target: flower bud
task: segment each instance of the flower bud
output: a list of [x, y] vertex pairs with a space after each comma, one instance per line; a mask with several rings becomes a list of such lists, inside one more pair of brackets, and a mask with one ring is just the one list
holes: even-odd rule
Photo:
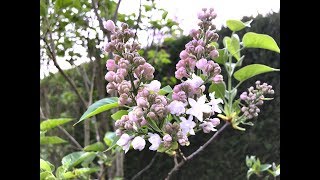
[[211, 55], [209, 56], [213, 59], [215, 59], [219, 57], [219, 52], [215, 49], [216, 50], [212, 50], [209, 55]]
[[179, 56], [181, 59], [185, 59], [189, 57], [189, 55], [187, 51], [183, 50], [183, 52], [182, 50]]
[[134, 138], [131, 144], [132, 144], [132, 145], [135, 150], [139, 150], [139, 151], [143, 150], [146, 144], [145, 140], [141, 137], [139, 136], [138, 136]]
[[104, 21], [103, 24], [105, 29], [107, 29], [107, 30], [112, 32], [113, 34], [115, 31], [115, 25], [113, 21], [111, 20], [106, 20], [108, 21]]
[[220, 119], [218, 118], [212, 118], [214, 119], [210, 119], [210, 120], [214, 127], [219, 125], [220, 123]]

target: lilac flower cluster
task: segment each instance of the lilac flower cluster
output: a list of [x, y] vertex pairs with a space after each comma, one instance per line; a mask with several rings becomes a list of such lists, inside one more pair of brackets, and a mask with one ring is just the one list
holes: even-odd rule
[[241, 112], [242, 110], [244, 116], [248, 119], [252, 119], [253, 117], [257, 117], [260, 111], [261, 110], [257, 107], [263, 104], [263, 99], [264, 101], [265, 97], [264, 95], [269, 94], [274, 94], [274, 90], [273, 90], [271, 85], [269, 85], [266, 83], [261, 84], [261, 82], [260, 81], [256, 81], [256, 89], [253, 87], [248, 88], [248, 92], [244, 92], [240, 95], [240, 99], [246, 102], [248, 106], [244, 106], [241, 108]]
[[[108, 82], [107, 87], [107, 93], [119, 93], [119, 98], [118, 102], [120, 106], [132, 107], [129, 113], [123, 116], [115, 122], [116, 135], [121, 137], [116, 143], [127, 153], [131, 145], [136, 150], [142, 150], [146, 145], [146, 139], [151, 143], [150, 150], [155, 151], [159, 148], [169, 148], [178, 142], [182, 146], [188, 146], [190, 143], [188, 139], [188, 135], [195, 135], [195, 131], [201, 130], [205, 133], [216, 131], [215, 127], [219, 125], [220, 121], [218, 118], [211, 118], [216, 113], [222, 113], [217, 104], [223, 103], [222, 98], [215, 99], [214, 93], [210, 93], [210, 102], [204, 94], [205, 88], [205, 83], [209, 82], [220, 83], [223, 79], [220, 66], [211, 59], [217, 58], [219, 54], [215, 47], [209, 44], [213, 41], [217, 41], [219, 36], [215, 32], [215, 27], [211, 22], [216, 16], [215, 12], [211, 9], [203, 9], [198, 18], [202, 21], [199, 23], [200, 29], [189, 32], [194, 39], [185, 45], [185, 49], [180, 54], [181, 59], [176, 66], [177, 70], [175, 74], [177, 78], [183, 81], [173, 88], [172, 96], [172, 100], [165, 96], [160, 94], [161, 83], [157, 80], [153, 80], [155, 69], [142, 57], [136, 52], [141, 48], [138, 44], [130, 40], [134, 35], [126, 23], [122, 23], [121, 28], [115, 26], [113, 22], [109, 20], [104, 22], [105, 28], [111, 32], [111, 41], [106, 44], [104, 48], [106, 52], [113, 53], [114, 58], [107, 61], [106, 66], [108, 71], [105, 78]], [[167, 121], [167, 117], [173, 117], [174, 121]], [[153, 126], [159, 126], [158, 129]]]
[[112, 32], [111, 41], [105, 45], [104, 49], [106, 52], [113, 53], [114, 59], [107, 60], [106, 66], [108, 71], [105, 76], [105, 79], [109, 82], [106, 87], [108, 93], [112, 93], [117, 92], [119, 95], [119, 105], [133, 105], [134, 97], [135, 95], [133, 90], [137, 90], [139, 88], [140, 84], [153, 79], [154, 75], [153, 74], [155, 70], [153, 66], [146, 62], [146, 60], [142, 57], [141, 57], [137, 51], [140, 49], [140, 45], [135, 42], [128, 41], [135, 35], [128, 27], [127, 23], [122, 23], [121, 28], [116, 27], [113, 22], [114, 21], [109, 20], [104, 23], [106, 29]]
[[193, 29], [191, 30], [190, 34], [193, 38], [193, 40], [189, 42], [185, 45], [185, 49], [180, 54], [180, 59], [176, 66], [175, 78], [179, 79], [186, 78], [190, 78], [193, 73], [195, 73], [195, 67], [200, 70], [201, 70], [204, 75], [206, 75], [208, 80], [211, 80], [216, 83], [222, 82], [223, 78], [221, 74], [221, 69], [218, 64], [211, 60], [207, 60], [207, 58], [215, 59], [220, 55], [214, 46], [210, 45], [210, 42], [216, 42], [219, 37], [217, 33], [215, 33], [216, 26], [212, 24], [212, 20], [216, 18], [216, 14], [211, 7], [208, 11], [205, 7], [198, 15], [198, 19], [202, 20], [199, 23], [200, 29], [197, 30]]

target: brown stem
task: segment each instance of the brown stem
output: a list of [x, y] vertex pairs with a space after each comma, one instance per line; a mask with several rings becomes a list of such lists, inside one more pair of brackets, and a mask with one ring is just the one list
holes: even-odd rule
[[154, 162], [156, 158], [158, 155], [158, 153], [156, 153], [153, 157], [149, 164], [144, 168], [141, 170], [131, 178], [131, 180], [135, 180], [137, 178], [147, 170], [149, 169]]
[[205, 144], [204, 144], [197, 149], [197, 150], [187, 157], [185, 161], [181, 161], [170, 170], [172, 171], [170, 171], [165, 179], [165, 180], [169, 180], [173, 173], [176, 171], [188, 161], [190, 160], [196, 155], [202, 151], [203, 151], [203, 149], [211, 143], [218, 135], [219, 134], [231, 123], [227, 122], [210, 138]]
[[112, 19], [114, 22], [115, 24], [117, 20], [118, 11], [121, 1], [122, 0], [119, 0], [117, 4], [117, 6]]
[[91, 0], [91, 4], [95, 14], [98, 20], [100, 29], [102, 30], [104, 34], [108, 34], [109, 32], [105, 29], [103, 25], [103, 21], [100, 16], [98, 12], [98, 6], [97, 8], [95, 0]]
[[182, 157], [183, 161], [186, 161], [187, 160], [180, 148], [178, 150], [181, 157]]

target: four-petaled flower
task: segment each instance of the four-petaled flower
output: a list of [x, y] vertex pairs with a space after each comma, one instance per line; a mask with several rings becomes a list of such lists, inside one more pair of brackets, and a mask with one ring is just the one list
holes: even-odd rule
[[208, 104], [212, 106], [212, 112], [214, 116], [214, 112], [220, 113], [222, 112], [218, 106], [218, 104], [222, 103], [223, 105], [223, 100], [221, 98], [215, 99], [215, 92], [209, 94], [211, 100]]
[[188, 132], [191, 135], [195, 135], [195, 133], [193, 129], [196, 125], [196, 124], [193, 120], [192, 121], [193, 117], [191, 114], [188, 119], [188, 120], [184, 117], [180, 117], [180, 119], [182, 122], [180, 123], [180, 127], [182, 131], [183, 135], [187, 135]]
[[196, 101], [193, 99], [192, 98], [188, 98], [189, 103], [191, 107], [191, 108], [186, 111], [186, 114], [189, 114], [195, 116], [201, 123], [203, 120], [203, 113], [210, 113], [212, 111], [212, 107], [209, 106], [209, 104], [205, 103], [206, 99], [206, 97], [207, 96], [203, 95]]

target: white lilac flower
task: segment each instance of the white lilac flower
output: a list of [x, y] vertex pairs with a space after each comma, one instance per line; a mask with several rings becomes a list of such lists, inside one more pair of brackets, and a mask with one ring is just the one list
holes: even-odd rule
[[191, 107], [191, 108], [186, 111], [186, 114], [189, 114], [195, 116], [201, 123], [203, 120], [203, 113], [210, 113], [212, 111], [212, 107], [209, 106], [209, 104], [205, 103], [206, 99], [206, 97], [207, 96], [203, 95], [196, 101], [193, 99], [192, 98], [188, 98], [189, 103]]
[[135, 150], [139, 149], [138, 150], [140, 151], [143, 150], [146, 144], [145, 140], [141, 137], [139, 136], [138, 136], [134, 138], [132, 142], [132, 145]]
[[149, 136], [148, 141], [152, 144], [149, 148], [150, 150], [155, 151], [157, 150], [161, 143], [161, 139], [159, 135], [155, 133], [154, 134], [152, 133], [148, 133]]
[[184, 103], [180, 101], [175, 100], [171, 102], [167, 107], [169, 109], [170, 113], [175, 115], [180, 116], [180, 115], [185, 113], [185, 107]]
[[182, 131], [183, 136], [184, 135], [187, 135], [189, 133], [191, 135], [195, 135], [195, 133], [193, 129], [196, 125], [196, 124], [193, 120], [192, 121], [193, 117], [191, 114], [188, 119], [188, 120], [184, 117], [180, 117], [180, 119], [182, 122], [180, 123], [180, 127]]
[[117, 142], [116, 144], [120, 146], [122, 146], [122, 148], [125, 152], [126, 154], [127, 152], [128, 151], [130, 147], [130, 142], [131, 138], [128, 134], [124, 133], [126, 134], [122, 134], [120, 138]]
[[189, 84], [195, 89], [200, 87], [204, 82], [201, 77], [198, 76], [194, 74], [192, 74], [192, 79], [188, 79], [187, 81], [184, 81]]
[[212, 111], [214, 115], [214, 112], [220, 113], [222, 112], [218, 106], [218, 104], [222, 103], [223, 105], [223, 100], [221, 98], [215, 99], [215, 92], [209, 94], [211, 100], [210, 101], [208, 104], [212, 106]]
[[158, 80], [154, 80], [152, 81], [148, 84], [145, 85], [145, 86], [148, 90], [156, 93], [159, 92], [161, 85], [161, 84]]

